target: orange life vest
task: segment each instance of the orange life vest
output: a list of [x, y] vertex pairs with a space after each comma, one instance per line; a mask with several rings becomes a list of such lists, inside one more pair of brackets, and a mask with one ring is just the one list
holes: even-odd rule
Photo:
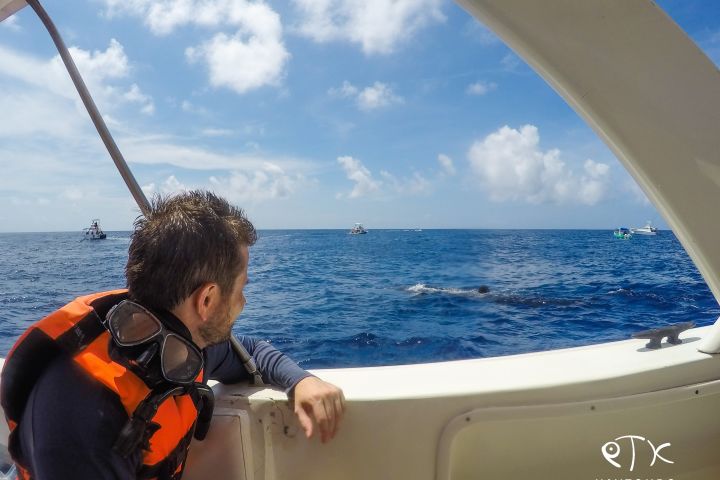
[[[29, 471], [17, 462], [17, 428], [29, 397], [35, 384], [50, 363], [61, 355], [67, 356], [104, 386], [118, 396], [129, 418], [151, 391], [139, 377], [125, 367], [111, 359], [108, 350], [110, 335], [101, 323], [110, 308], [127, 297], [127, 290], [117, 290], [80, 297], [31, 326], [18, 340], [6, 358], [2, 373], [2, 382], [0, 386], [0, 399], [10, 430], [9, 447], [20, 473], [20, 478], [27, 479], [31, 478]], [[190, 394], [169, 397], [161, 403], [151, 421], [159, 427], [150, 437], [143, 447], [142, 465], [137, 473], [139, 478], [161, 478], [176, 479], [180, 478], [198, 414], [198, 410]], [[196, 381], [202, 381], [202, 371]]]

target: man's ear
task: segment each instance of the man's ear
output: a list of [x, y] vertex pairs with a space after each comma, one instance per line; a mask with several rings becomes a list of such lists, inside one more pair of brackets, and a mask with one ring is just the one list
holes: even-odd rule
[[193, 307], [203, 322], [206, 322], [210, 317], [216, 306], [220, 300], [220, 293], [219, 284], [212, 282], [208, 282], [197, 288], [193, 294]]

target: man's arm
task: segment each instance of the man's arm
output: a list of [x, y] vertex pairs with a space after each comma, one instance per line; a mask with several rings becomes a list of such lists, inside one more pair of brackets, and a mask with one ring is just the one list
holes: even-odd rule
[[[289, 393], [298, 382], [312, 375], [300, 367], [288, 357], [267, 342], [246, 336], [239, 336], [238, 339], [249, 353], [253, 357], [265, 383], [279, 387]], [[210, 346], [205, 349], [206, 361], [206, 378], [229, 384], [252, 379], [240, 359], [235, 353], [229, 341]]]
[[[296, 415], [307, 437], [312, 437], [315, 432], [314, 423], [318, 427], [322, 443], [334, 438], [345, 409], [345, 400], [342, 391], [337, 387], [314, 376], [300, 367], [288, 357], [266, 342], [241, 335], [238, 339], [254, 359], [264, 382], [284, 389], [293, 402]], [[241, 360], [233, 351], [229, 341], [205, 348], [206, 362], [206, 378], [217, 380], [223, 383], [234, 383], [250, 379], [250, 375], [246, 370]]]

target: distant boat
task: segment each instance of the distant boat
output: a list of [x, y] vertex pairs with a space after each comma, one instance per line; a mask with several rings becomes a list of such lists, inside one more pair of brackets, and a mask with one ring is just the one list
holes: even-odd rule
[[93, 219], [91, 223], [90, 227], [84, 229], [84, 239], [89, 240], [99, 240], [106, 239], [106, 235], [102, 229], [99, 224], [99, 219]]
[[361, 234], [367, 234], [367, 230], [365, 229], [361, 223], [356, 223], [354, 227], [351, 229], [349, 233], [354, 235]]
[[619, 227], [621, 228], [616, 229], [613, 234], [615, 238], [622, 239], [629, 239], [633, 236], [631, 230], [625, 227]]
[[648, 221], [644, 227], [635, 228], [631, 229], [633, 234], [646, 235], [657, 235], [658, 228], [652, 226], [650, 221]]

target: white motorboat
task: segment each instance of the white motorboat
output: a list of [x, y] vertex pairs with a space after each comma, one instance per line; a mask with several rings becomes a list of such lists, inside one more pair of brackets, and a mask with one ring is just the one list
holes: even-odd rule
[[[633, 339], [584, 347], [502, 357], [406, 366], [314, 370], [315, 374], [342, 387], [347, 399], [347, 414], [337, 438], [327, 445], [304, 439], [284, 392], [246, 385], [216, 386], [217, 404], [209, 438], [192, 446], [186, 479], [276, 480], [399, 479], [427, 480], [496, 479], [573, 479], [623, 478], [705, 480], [720, 478], [720, 417], [720, 324], [687, 330], [678, 337], [677, 332], [655, 332], [669, 341]], [[537, 3], [520, 0], [457, 0], [519, 54], [578, 112], [608, 145], [660, 211], [700, 271], [716, 298], [720, 298], [720, 226], [705, 220], [707, 207], [720, 202], [720, 82], [717, 68], [652, 0], [549, 0]], [[19, 8], [20, 0], [0, 0], [0, 7]]]
[[83, 240], [101, 240], [106, 238], [106, 235], [100, 226], [99, 219], [93, 219], [91, 222], [90, 227], [83, 229], [84, 235]]
[[349, 233], [354, 235], [363, 234], [367, 234], [367, 230], [365, 229], [361, 223], [355, 223], [355, 224], [349, 232]]
[[657, 235], [658, 228], [652, 226], [650, 221], [648, 221], [645, 226], [631, 229], [633, 234], [644, 235]]

